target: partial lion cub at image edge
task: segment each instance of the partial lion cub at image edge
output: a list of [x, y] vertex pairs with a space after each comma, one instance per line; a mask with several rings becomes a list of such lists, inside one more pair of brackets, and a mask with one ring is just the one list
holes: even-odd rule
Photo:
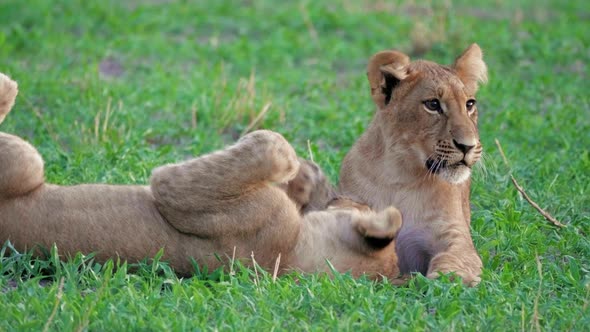
[[[163, 247], [165, 260], [181, 275], [190, 275], [193, 271], [190, 257], [211, 270], [226, 264], [217, 258], [231, 258], [235, 249], [235, 258], [250, 264], [252, 253], [261, 267], [272, 271], [280, 253], [280, 273], [292, 270], [307, 272], [330, 271], [327, 259], [337, 271], [349, 271], [355, 276], [366, 274], [373, 278], [385, 277], [393, 278], [399, 275], [393, 241], [401, 225], [401, 216], [395, 208], [387, 207], [378, 213], [341, 200], [338, 205], [323, 211], [313, 211], [315, 207], [324, 207], [332, 197], [323, 175], [318, 167], [309, 162], [299, 160], [290, 144], [278, 133], [261, 130], [250, 133], [228, 148], [180, 163], [162, 166], [153, 171], [150, 186], [90, 184], [63, 186], [44, 183], [43, 161], [36, 149], [19, 137], [0, 132], [0, 242], [11, 241], [18, 250], [26, 250], [39, 245], [47, 247], [56, 244], [60, 253], [66, 256], [94, 252], [98, 261], [114, 258], [135, 262], [154, 255]], [[0, 123], [12, 108], [17, 94], [17, 84], [0, 73]], [[300, 212], [309, 209], [305, 216]]]
[[475, 97], [479, 83], [487, 81], [487, 70], [479, 45], [471, 44], [450, 67], [423, 60], [411, 61], [407, 55], [397, 51], [385, 51], [375, 54], [369, 61], [367, 73], [372, 98], [377, 108], [373, 121], [345, 157], [341, 168], [339, 190], [343, 195], [377, 210], [394, 205], [402, 214], [404, 223], [396, 242], [396, 248], [402, 273], [420, 272], [433, 279], [441, 273], [455, 272], [466, 284], [475, 285], [480, 281], [482, 262], [473, 244], [470, 232], [470, 180], [471, 168], [480, 159], [482, 150], [477, 127], [478, 112]]

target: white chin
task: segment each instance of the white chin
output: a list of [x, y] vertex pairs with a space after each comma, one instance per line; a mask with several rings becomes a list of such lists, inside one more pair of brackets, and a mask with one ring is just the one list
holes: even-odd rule
[[471, 169], [465, 166], [460, 166], [455, 168], [451, 167], [445, 168], [439, 171], [437, 175], [446, 181], [452, 184], [460, 184], [466, 181], [470, 177], [471, 173]]

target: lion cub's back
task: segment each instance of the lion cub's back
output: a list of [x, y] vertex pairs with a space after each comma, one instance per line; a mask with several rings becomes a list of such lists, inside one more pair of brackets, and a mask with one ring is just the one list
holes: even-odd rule
[[88, 253], [95, 252], [100, 260], [119, 257], [134, 262], [154, 255], [164, 246], [168, 257], [178, 256], [182, 251], [182, 244], [187, 236], [177, 231], [160, 216], [153, 203], [153, 199], [149, 188], [144, 186], [122, 186], [91, 184], [66, 187], [51, 185], [45, 185], [28, 195], [0, 203], [0, 241], [10, 240], [21, 251], [39, 244], [48, 247], [55, 243], [62, 254]]

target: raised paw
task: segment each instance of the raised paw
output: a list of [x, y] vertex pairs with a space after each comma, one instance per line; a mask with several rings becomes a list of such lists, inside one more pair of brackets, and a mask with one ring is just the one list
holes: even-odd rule
[[18, 92], [18, 87], [17, 83], [4, 74], [0, 73], [0, 124], [6, 116], [13, 106]]
[[257, 130], [242, 137], [234, 147], [241, 150], [244, 158], [249, 158], [253, 161], [251, 167], [258, 169], [254, 170], [263, 173], [265, 180], [272, 182], [281, 183], [285, 183], [294, 178], [299, 170], [300, 164], [296, 154], [292, 147], [283, 136], [275, 132], [267, 130]]
[[300, 167], [296, 177], [287, 183], [286, 190], [288, 196], [296, 203], [303, 213], [318, 210], [322, 210], [326, 208], [328, 203], [334, 198], [335, 192], [328, 180], [319, 167], [311, 161], [300, 158]]

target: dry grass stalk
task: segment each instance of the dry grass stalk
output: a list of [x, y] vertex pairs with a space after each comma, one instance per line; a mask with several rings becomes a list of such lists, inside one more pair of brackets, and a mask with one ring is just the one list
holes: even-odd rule
[[[107, 135], [107, 131], [113, 127], [111, 118], [115, 111], [114, 107], [112, 107], [112, 99], [110, 96], [107, 101], [107, 105], [105, 111], [104, 117], [101, 117], [102, 111], [99, 110], [94, 119], [94, 138], [96, 143], [101, 142], [105, 142], [108, 140]], [[121, 111], [123, 107], [122, 101], [119, 101], [117, 105], [119, 111]], [[121, 132], [118, 133], [121, 134]]]
[[313, 153], [311, 148], [311, 144], [310, 140], [307, 140], [307, 145], [309, 157], [312, 162], [315, 162], [314, 159]]
[[44, 326], [43, 331], [44, 332], [48, 331], [51, 324], [55, 317], [58, 308], [60, 303], [63, 296], [64, 278], [65, 277], [61, 277], [60, 280], [56, 296], [56, 300], [54, 304], [54, 306], [50, 315], [47, 321]]
[[191, 127], [194, 131], [197, 127], [197, 106], [194, 102], [191, 108]]
[[307, 29], [310, 37], [314, 42], [314, 43], [318, 43], [319, 42], [319, 38], [318, 33], [312, 21], [308, 11], [304, 3], [302, 3], [299, 9]]
[[24, 96], [20, 98], [24, 100], [31, 109], [36, 117], [38, 118], [41, 124], [47, 131], [50, 136], [53, 140], [55, 142], [60, 143], [60, 145], [65, 151], [65, 148], [61, 143], [57, 134], [57, 132], [50, 123], [50, 122], [45, 120], [41, 111], [39, 107], [35, 106], [27, 97]]
[[246, 134], [253, 129], [258, 126], [259, 123], [264, 117], [269, 110], [272, 104], [271, 102], [267, 102], [263, 107], [259, 114], [248, 124], [248, 125], [243, 131], [240, 136], [242, 136]]
[[274, 270], [273, 273], [272, 278], [273, 284], [276, 281], [280, 264], [281, 256], [280, 252], [275, 262]]
[[538, 204], [531, 199], [525, 191], [522, 186], [521, 187], [512, 174], [512, 171], [507, 158], [504, 152], [498, 139], [495, 139], [495, 142], [498, 148], [504, 162], [508, 168], [510, 177], [513, 184], [517, 190], [528, 203], [540, 213], [543, 217], [554, 225], [558, 227], [565, 227], [565, 225], [560, 222], [547, 212], [541, 208]]
[[229, 271], [230, 276], [231, 276], [235, 275], [234, 266], [236, 250], [236, 246], [233, 247], [233, 252], [230, 265], [230, 273]]
[[253, 267], [255, 274], [255, 278], [254, 282], [257, 287], [260, 283], [258, 274], [257, 269], [257, 264], [255, 260], [253, 250], [251, 253], [252, 263], [253, 261]]
[[111, 105], [112, 101], [112, 99], [113, 98], [109, 97], [107, 102], [107, 106], [105, 116], [103, 123], [102, 130], [103, 140], [104, 138], [104, 136], [108, 128], [110, 116], [112, 111]]
[[[259, 125], [268, 111], [272, 103], [265, 95], [264, 90], [261, 97], [257, 99], [256, 82], [256, 77], [253, 69], [248, 78], [239, 78], [236, 90], [231, 95], [228, 102], [223, 106], [217, 107], [221, 100], [219, 96], [225, 95], [226, 83], [225, 77], [222, 78], [221, 86], [215, 91], [221, 91], [216, 94], [214, 108], [219, 110], [219, 116], [216, 118], [218, 127], [221, 133], [225, 131], [233, 124], [248, 121], [246, 129], [241, 132], [241, 136]], [[262, 99], [263, 105], [260, 109], [259, 105], [260, 99]]]
[[[539, 300], [541, 296], [542, 292], [542, 286], [543, 280], [542, 269], [542, 265], [540, 260], [538, 254], [536, 254], [535, 257], [539, 278], [539, 284], [537, 294], [534, 301], [533, 314], [533, 315], [532, 319], [537, 332], [541, 332], [539, 317], [539, 313], [538, 308]], [[531, 331], [532, 329], [532, 324], [531, 326]]]

